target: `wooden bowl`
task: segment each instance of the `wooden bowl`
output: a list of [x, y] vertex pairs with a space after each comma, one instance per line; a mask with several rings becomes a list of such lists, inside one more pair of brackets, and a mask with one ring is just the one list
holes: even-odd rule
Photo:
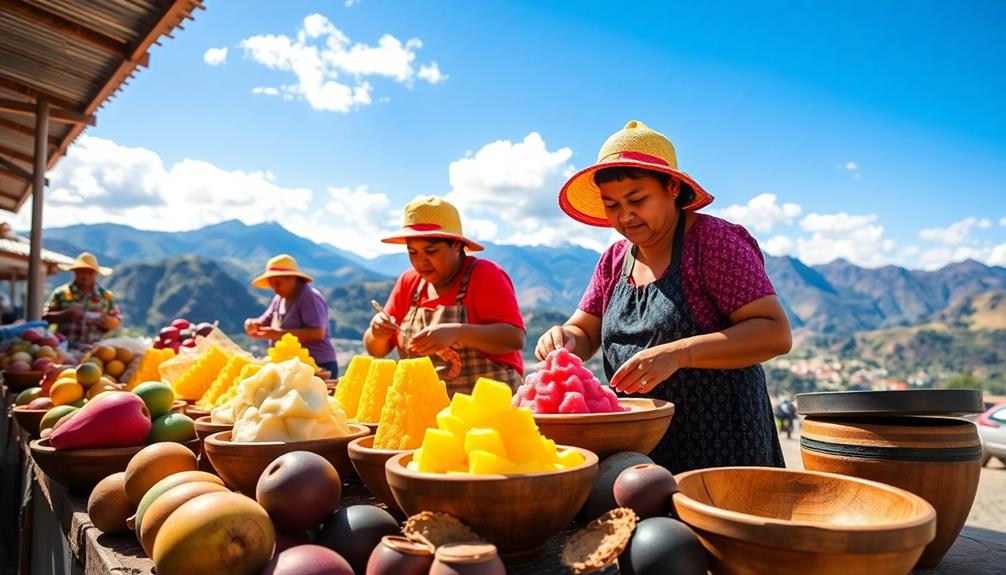
[[107, 476], [125, 470], [131, 458], [145, 446], [110, 448], [76, 449], [66, 449], [58, 450], [52, 447], [48, 438], [35, 440], [29, 444], [32, 458], [41, 470], [52, 479], [72, 490], [88, 491]]
[[801, 453], [804, 467], [809, 470], [843, 474], [888, 484], [911, 492], [930, 502], [937, 514], [937, 536], [924, 551], [916, 567], [932, 567], [938, 564], [956, 540], [968, 517], [978, 488], [981, 471], [982, 445], [975, 425], [966, 420], [942, 417], [875, 417], [835, 418], [809, 417], [804, 420], [801, 430]]
[[666, 401], [644, 398], [619, 398], [619, 405], [629, 407], [630, 411], [610, 413], [580, 414], [535, 414], [534, 419], [543, 435], [559, 444], [581, 447], [593, 452], [602, 459], [619, 452], [631, 451], [646, 454], [653, 450], [667, 431], [674, 413], [674, 404]]
[[44, 415], [52, 408], [40, 409], [30, 409], [24, 405], [19, 406], [14, 406], [11, 410], [15, 419], [22, 429], [33, 438], [38, 438], [40, 434], [40, 425]]
[[211, 434], [204, 439], [203, 445], [210, 462], [228, 486], [254, 498], [256, 485], [260, 475], [272, 461], [281, 455], [294, 451], [309, 451], [321, 455], [334, 465], [341, 478], [348, 478], [354, 471], [347, 450], [348, 443], [355, 439], [368, 435], [370, 431], [364, 426], [349, 423], [350, 432], [347, 436], [314, 440], [283, 442], [235, 442], [231, 440], [232, 431], [224, 431]]
[[37, 370], [15, 372], [6, 369], [2, 373], [4, 383], [10, 391], [19, 392], [29, 388], [39, 386], [45, 371]]
[[352, 421], [354, 423], [365, 426], [370, 430], [370, 434], [376, 435], [379, 424], [376, 422], [364, 422]]
[[185, 414], [185, 409], [188, 404], [185, 400], [177, 399], [172, 402], [171, 412], [176, 413]]
[[925, 500], [906, 491], [884, 484], [836, 474], [764, 467], [723, 467], [691, 471], [676, 475], [679, 491], [673, 496], [674, 506], [680, 519], [695, 530], [709, 554], [711, 571], [715, 574], [741, 575], [768, 573], [780, 575], [869, 573], [873, 575], [906, 575], [935, 535], [936, 512]]
[[204, 441], [206, 437], [215, 433], [223, 431], [230, 431], [233, 427], [233, 423], [213, 423], [211, 414], [195, 419], [194, 426], [195, 432], [200, 442]]
[[204, 416], [210, 415], [210, 411], [198, 408], [193, 404], [186, 404], [184, 407], [184, 414], [187, 415], [194, 420]]
[[570, 522], [586, 500], [597, 476], [598, 456], [586, 449], [576, 448], [586, 461], [580, 466], [559, 471], [516, 475], [452, 475], [414, 472], [406, 468], [414, 453], [410, 451], [391, 457], [385, 467], [388, 484], [400, 509], [409, 516], [424, 511], [441, 511], [455, 516], [489, 542], [495, 544], [507, 560], [517, 562], [531, 559], [543, 552], [547, 541]]
[[380, 501], [392, 509], [399, 509], [389, 486], [385, 471], [385, 465], [388, 459], [405, 451], [401, 450], [379, 449], [373, 447], [375, 435], [370, 435], [353, 440], [348, 446], [348, 454], [356, 471], [370, 492]]

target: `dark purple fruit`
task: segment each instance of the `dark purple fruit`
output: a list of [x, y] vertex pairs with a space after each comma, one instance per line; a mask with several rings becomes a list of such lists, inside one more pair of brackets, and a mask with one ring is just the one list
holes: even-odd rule
[[208, 336], [210, 332], [214, 329], [213, 325], [209, 323], [204, 322], [197, 325], [195, 329], [196, 335], [203, 336]]
[[367, 563], [372, 552], [385, 535], [400, 535], [398, 523], [388, 512], [377, 507], [366, 505], [354, 505], [340, 509], [329, 517], [325, 522], [316, 542], [335, 551], [344, 557], [358, 574], [365, 573]]
[[345, 558], [330, 549], [317, 545], [299, 545], [277, 553], [264, 569], [261, 575], [354, 575], [354, 571]]
[[640, 519], [652, 517], [668, 516], [673, 510], [672, 496], [678, 490], [676, 481], [672, 473], [662, 466], [655, 464], [638, 464], [622, 471], [616, 479], [613, 488], [614, 498], [618, 506], [631, 508]]
[[643, 463], [654, 463], [651, 459], [645, 455], [635, 452], [620, 452], [607, 457], [599, 463], [597, 479], [586, 501], [577, 515], [577, 519], [584, 522], [588, 522], [600, 516], [611, 509], [617, 507], [613, 494], [613, 485], [619, 474], [626, 468]]
[[268, 513], [277, 529], [285, 531], [305, 531], [316, 527], [337, 509], [341, 500], [341, 480], [334, 466], [324, 458], [314, 453], [305, 451], [293, 451], [278, 457], [262, 472], [256, 487], [256, 499]]
[[708, 567], [706, 551], [693, 531], [685, 523], [666, 517], [652, 517], [639, 522], [629, 543], [618, 559], [619, 572], [623, 575], [664, 575], [672, 573], [676, 575], [706, 575]]

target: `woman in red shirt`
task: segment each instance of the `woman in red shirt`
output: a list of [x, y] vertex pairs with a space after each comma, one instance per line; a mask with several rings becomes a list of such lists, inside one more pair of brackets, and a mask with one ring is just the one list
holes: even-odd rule
[[488, 260], [474, 258], [468, 252], [481, 251], [484, 247], [463, 236], [460, 218], [455, 207], [440, 197], [431, 196], [416, 199], [405, 207], [402, 232], [381, 241], [406, 245], [412, 267], [401, 274], [390, 294], [383, 312], [375, 314], [364, 336], [364, 344], [371, 355], [379, 357], [387, 355], [396, 347], [401, 358], [429, 356], [451, 394], [459, 391], [469, 393], [478, 377], [486, 377], [507, 383], [514, 389], [523, 381], [523, 362], [521, 354], [525, 339], [525, 328], [511, 280], [501, 267]]

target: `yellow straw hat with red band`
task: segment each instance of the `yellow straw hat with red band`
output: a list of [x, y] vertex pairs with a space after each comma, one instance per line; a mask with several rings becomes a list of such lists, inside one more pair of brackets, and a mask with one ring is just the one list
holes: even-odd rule
[[416, 198], [405, 207], [403, 217], [403, 223], [401, 231], [391, 236], [383, 238], [381, 242], [393, 244], [404, 244], [408, 238], [432, 238], [453, 239], [463, 242], [469, 251], [480, 251], [484, 249], [481, 245], [463, 235], [460, 216], [457, 210], [451, 203], [437, 196], [429, 196]]
[[273, 277], [292, 276], [301, 278], [308, 282], [314, 281], [310, 275], [300, 271], [296, 259], [288, 254], [281, 254], [269, 259], [266, 265], [266, 269], [264, 273], [255, 278], [252, 282], [253, 287], [262, 288], [270, 288], [268, 280]]
[[692, 211], [697, 210], [710, 204], [715, 199], [687, 174], [679, 171], [674, 146], [666, 136], [651, 129], [643, 123], [634, 120], [626, 124], [625, 128], [611, 135], [601, 147], [596, 164], [580, 171], [571, 177], [562, 188], [559, 195], [559, 203], [562, 210], [574, 219], [587, 224], [602, 227], [611, 227], [605, 213], [598, 186], [594, 183], [594, 173], [601, 169], [616, 167], [626, 167], [642, 169], [669, 174], [683, 185], [691, 188], [695, 198], [681, 209]]

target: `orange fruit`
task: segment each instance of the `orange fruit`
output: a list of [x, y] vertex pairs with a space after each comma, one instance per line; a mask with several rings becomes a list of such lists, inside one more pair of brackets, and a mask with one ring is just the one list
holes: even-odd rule
[[103, 362], [107, 362], [116, 359], [116, 352], [115, 348], [108, 346], [98, 346], [94, 351], [92, 355], [93, 357], [97, 357], [99, 359]]
[[79, 383], [85, 386], [89, 386], [98, 382], [102, 374], [101, 368], [93, 363], [81, 363], [76, 369], [76, 378]]
[[129, 350], [125, 348], [116, 348], [116, 355], [115, 359], [120, 361], [127, 366], [134, 360], [135, 354]]
[[84, 387], [78, 383], [65, 380], [57, 380], [50, 390], [50, 397], [54, 405], [67, 405], [76, 402], [84, 397]]
[[110, 376], [117, 378], [119, 376], [125, 371], [126, 367], [124, 363], [116, 359], [107, 362], [104, 367], [104, 372]]

